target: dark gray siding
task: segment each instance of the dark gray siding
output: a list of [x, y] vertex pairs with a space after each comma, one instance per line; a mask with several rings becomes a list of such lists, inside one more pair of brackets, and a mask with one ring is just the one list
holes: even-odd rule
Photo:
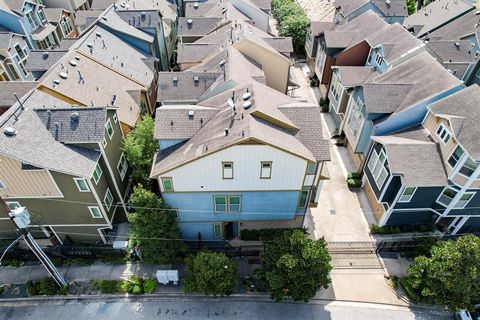
[[[388, 174], [383, 185], [381, 189], [378, 189], [372, 174], [369, 169], [368, 166], [372, 153], [373, 152], [370, 152], [368, 158], [367, 158], [365, 163], [366, 163], [364, 171], [365, 174], [367, 179], [368, 179], [374, 193], [375, 193], [376, 197], [382, 201], [384, 201], [385, 200], [379, 198], [384, 189], [389, 187], [388, 180], [389, 180], [391, 175], [388, 164], [388, 160], [386, 160], [386, 166]], [[382, 144], [375, 143], [373, 146], [373, 151], [374, 149], [377, 153], [381, 153], [379, 152], [384, 149]]]
[[480, 216], [480, 191], [478, 190], [467, 190], [467, 192], [477, 192], [464, 209], [454, 209], [449, 212], [448, 215], [476, 215]]
[[438, 216], [434, 212], [430, 211], [414, 211], [416, 210], [408, 211], [399, 211], [394, 210], [391, 215], [386, 224], [390, 226], [407, 225], [433, 224]]
[[394, 176], [391, 181], [386, 188], [386, 190], [383, 198], [382, 201], [387, 202], [391, 206], [401, 188], [401, 180], [399, 176]]
[[480, 217], [470, 217], [462, 227], [459, 232], [460, 233], [480, 233]]
[[402, 203], [398, 202], [395, 206], [396, 209], [423, 208], [433, 208], [436, 200], [440, 194], [443, 190], [443, 187], [419, 187], [416, 191], [410, 202], [406, 203]]

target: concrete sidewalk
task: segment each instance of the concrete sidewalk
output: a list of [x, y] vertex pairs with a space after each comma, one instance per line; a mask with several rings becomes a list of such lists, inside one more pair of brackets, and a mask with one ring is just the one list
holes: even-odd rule
[[[173, 267], [170, 265], [155, 265], [140, 263], [114, 264], [96, 263], [91, 265], [72, 265], [59, 267], [58, 269], [68, 282], [82, 282], [96, 280], [118, 280], [127, 278], [133, 275], [154, 278], [157, 270], [168, 270]], [[23, 266], [17, 268], [5, 267], [0, 268], [0, 284], [25, 283], [30, 280], [37, 281], [50, 276], [42, 265], [35, 265], [33, 266]]]

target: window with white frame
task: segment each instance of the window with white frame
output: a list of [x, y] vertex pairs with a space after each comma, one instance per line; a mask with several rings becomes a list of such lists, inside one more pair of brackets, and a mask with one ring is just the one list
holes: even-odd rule
[[19, 44], [17, 43], [14, 47], [16, 54], [18, 57], [17, 61], [21, 62], [20, 61], [27, 57], [27, 52], [26, 50], [21, 48]]
[[225, 196], [214, 196], [214, 211], [217, 212], [227, 212], [227, 197]]
[[334, 97], [335, 101], [338, 101], [341, 89], [341, 86], [340, 81], [338, 76], [335, 72], [333, 74], [333, 78], [330, 87], [330, 91], [332, 96]]
[[99, 207], [97, 206], [89, 206], [88, 208], [92, 217], [98, 219], [98, 218], [102, 218], [103, 216]]
[[308, 175], [312, 175], [316, 173], [317, 165], [317, 163], [315, 162], [309, 162], [307, 163], [306, 174]]
[[64, 16], [63, 16], [61, 20], [61, 24], [64, 34], [66, 35], [70, 34], [73, 30], [73, 28], [68, 17]]
[[470, 201], [474, 196], [477, 193], [473, 192], [465, 192], [460, 198], [457, 202], [454, 207], [458, 209], [463, 209]]
[[458, 145], [448, 160], [449, 165], [453, 168], [456, 166], [460, 159], [463, 155], [464, 154], [464, 150], [459, 146]]
[[7, 63], [6, 65], [8, 70], [10, 74], [14, 81], [15, 80], [19, 80], [20, 78], [15, 68], [11, 63]]
[[261, 167], [260, 178], [263, 179], [269, 179], [271, 178], [272, 166], [272, 162], [270, 161], [265, 161], [261, 162]]
[[117, 123], [118, 121], [118, 117], [116, 113], [112, 116], [112, 117], [114, 121], [114, 123]]
[[94, 180], [97, 185], [99, 180], [103, 172], [99, 164], [97, 162], [97, 164], [93, 173], [93, 180]]
[[37, 13], [39, 18], [41, 22], [46, 22], [46, 17], [42, 9], [39, 9]]
[[124, 179], [128, 169], [128, 166], [126, 158], [124, 154], [125, 153], [122, 153], [117, 166], [117, 169], [119, 173], [122, 180]]
[[383, 185], [388, 175], [388, 172], [385, 166], [386, 160], [386, 156], [383, 150], [378, 154], [377, 154], [375, 150], [374, 150], [368, 166], [371, 172], [373, 178], [379, 190], [383, 187]]
[[413, 196], [417, 189], [416, 187], [406, 187], [403, 191], [403, 192], [398, 201], [399, 202], [410, 202]]
[[229, 196], [214, 196], [214, 211], [218, 213], [233, 212], [240, 212], [241, 210], [241, 196], [237, 195], [231, 195]]
[[32, 27], [32, 29], [33, 29], [37, 28], [39, 24], [38, 23], [33, 14], [31, 10], [30, 12], [27, 13], [26, 16], [29, 23]]
[[15, 201], [10, 201], [12, 202], [6, 202], [7, 206], [12, 210], [16, 209], [17, 208], [21, 207], [21, 204], [19, 202]]
[[114, 133], [114, 130], [112, 125], [110, 119], [108, 119], [105, 125], [105, 128], [108, 135], [110, 139], [111, 139]]
[[477, 168], [479, 164], [480, 163], [475, 162], [469, 157], [468, 157], [463, 164], [459, 171], [459, 173], [467, 177], [471, 177]]
[[86, 179], [82, 178], [74, 178], [74, 180], [79, 191], [82, 192], [90, 192], [90, 188], [89, 187]]
[[234, 175], [233, 170], [233, 162], [222, 162], [222, 178], [225, 179], [233, 179]]
[[352, 97], [351, 108], [351, 110], [348, 122], [348, 126], [352, 134], [356, 139], [361, 125], [363, 121], [362, 107], [362, 103], [361, 105], [358, 100]]
[[448, 187], [446, 187], [436, 201], [438, 203], [445, 206], [446, 207], [450, 204], [458, 192], [452, 188]]
[[104, 199], [104, 203], [108, 211], [111, 207], [113, 203], [114, 199], [112, 194], [109, 188], [108, 188], [105, 195]]
[[170, 177], [162, 177], [161, 179], [162, 181], [164, 192], [169, 192], [174, 191], [173, 182], [172, 178]]
[[436, 132], [436, 134], [443, 143], [446, 144], [450, 141], [451, 137], [451, 134], [449, 130], [442, 124], [440, 124]]
[[107, 145], [107, 141], [105, 137], [104, 138], [102, 144], [103, 148], [106, 148]]
[[376, 61], [376, 63], [380, 66], [383, 62], [384, 61], [382, 56], [381, 56], [377, 54]]

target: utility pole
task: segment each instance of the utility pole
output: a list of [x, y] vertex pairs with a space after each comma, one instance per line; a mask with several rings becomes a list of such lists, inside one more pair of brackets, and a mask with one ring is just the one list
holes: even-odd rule
[[11, 220], [15, 225], [21, 233], [23, 239], [36, 256], [47, 270], [48, 272], [60, 287], [65, 287], [68, 285], [66, 281], [53, 264], [47, 255], [42, 250], [28, 230], [27, 227], [30, 223], [30, 215], [25, 207], [21, 207], [11, 210], [10, 208], [0, 195], [0, 204], [8, 214]]

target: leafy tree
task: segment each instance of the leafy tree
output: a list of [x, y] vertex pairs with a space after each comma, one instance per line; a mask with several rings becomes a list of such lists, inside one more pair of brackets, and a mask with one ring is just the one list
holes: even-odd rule
[[152, 192], [143, 188], [141, 184], [134, 188], [133, 192], [130, 198], [131, 203], [136, 212], [128, 213], [128, 220], [130, 224], [130, 237], [134, 244], [140, 248], [143, 261], [155, 264], [173, 263], [178, 261], [178, 256], [180, 252], [185, 250], [185, 244], [179, 240], [172, 240], [180, 238], [180, 233], [176, 221], [176, 216], [175, 212], [165, 207], [162, 199]]
[[292, 2], [284, 2], [279, 5], [279, 6], [275, 8], [275, 15], [278, 20], [281, 21], [285, 20], [288, 16], [297, 15], [304, 15], [303, 11], [296, 3]]
[[466, 235], [461, 237], [457, 240], [441, 241], [434, 245], [431, 250], [431, 257], [420, 256], [416, 258], [414, 264], [412, 264], [408, 270], [408, 283], [424, 297], [431, 298], [438, 303], [446, 305], [452, 311], [463, 309], [472, 310], [475, 304], [480, 303], [480, 238], [473, 235]]
[[408, 14], [410, 15], [414, 14], [417, 10], [417, 2], [414, 0], [407, 0], [407, 6]]
[[303, 12], [301, 13], [287, 16], [281, 23], [280, 28], [280, 32], [282, 36], [292, 37], [294, 49], [298, 52], [304, 48], [307, 33], [310, 22]]
[[267, 243], [264, 253], [261, 258], [262, 266], [255, 275], [265, 282], [266, 288], [270, 293], [273, 299], [280, 302], [286, 298], [291, 298], [296, 301], [307, 301], [314, 296], [320, 288], [327, 288], [330, 282], [329, 274], [332, 268], [330, 264], [331, 259], [326, 248], [326, 243], [322, 240], [315, 240], [307, 239], [307, 235], [300, 230], [285, 231], [282, 237], [275, 242]]
[[229, 258], [223, 253], [204, 252], [200, 252], [194, 256], [187, 258], [186, 263], [186, 270], [188, 274], [187, 278], [185, 280], [185, 292], [200, 292], [207, 295], [228, 295], [233, 292], [237, 278], [237, 262]]
[[133, 179], [145, 185], [149, 185], [150, 181], [149, 178], [150, 170], [152, 165], [153, 157], [158, 147], [157, 142], [153, 139], [154, 121], [151, 116], [147, 114], [138, 122], [133, 130], [126, 137], [123, 144], [123, 149], [130, 165], [133, 169], [132, 174]]

